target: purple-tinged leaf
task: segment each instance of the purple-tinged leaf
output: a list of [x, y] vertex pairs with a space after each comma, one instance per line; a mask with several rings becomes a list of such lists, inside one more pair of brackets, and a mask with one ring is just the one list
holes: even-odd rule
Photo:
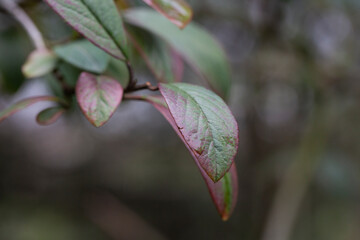
[[37, 123], [44, 126], [53, 124], [55, 122], [60, 118], [65, 111], [66, 110], [62, 107], [51, 107], [53, 108], [48, 108], [42, 111], [38, 114], [36, 119]]
[[193, 151], [188, 144], [170, 112], [168, 107], [165, 101], [162, 97], [143, 97], [143, 99], [151, 103], [165, 118], [170, 124], [183, 142], [191, 154], [201, 173], [205, 181], [213, 201], [222, 219], [225, 221], [230, 217], [236, 205], [238, 192], [238, 181], [236, 167], [234, 162], [230, 169], [224, 176], [221, 180], [215, 183], [211, 179], [200, 165], [197, 155]]
[[40, 96], [38, 97], [34, 97], [22, 100], [23, 101], [18, 102], [6, 109], [0, 112], [0, 122], [19, 111], [24, 109], [36, 103], [44, 101], [49, 101], [65, 104], [62, 100], [56, 97], [50, 96]]
[[127, 43], [125, 31], [123, 27], [123, 23], [116, 6], [112, 0], [45, 0], [65, 21], [85, 37], [93, 43], [116, 58], [124, 60], [127, 59], [128, 55]]
[[166, 102], [177, 126], [184, 138], [188, 146], [196, 157], [200, 165], [214, 182], [219, 181], [230, 168], [237, 151], [238, 145], [238, 126], [236, 121], [231, 112], [223, 100], [218, 96], [205, 88], [194, 85], [183, 83], [174, 83], [170, 84], [160, 84], [160, 91]]
[[56, 67], [57, 59], [57, 58], [54, 53], [46, 49], [37, 49], [30, 54], [25, 64], [23, 65], [22, 70], [23, 74], [28, 78], [35, 78], [43, 76], [49, 73]]
[[166, 17], [173, 23], [181, 29], [182, 29], [191, 21], [193, 14], [193, 12], [191, 8], [185, 1], [181, 0], [142, 0], [146, 3], [162, 14]]
[[179, 29], [164, 18], [155, 12], [150, 10], [139, 8], [141, 9], [133, 9], [125, 11], [125, 20], [129, 23], [147, 30], [156, 35], [164, 40], [190, 65], [200, 77], [204, 79], [215, 92], [225, 99], [229, 96], [231, 84], [231, 78], [230, 69], [225, 52], [216, 39], [210, 35], [207, 31], [197, 24], [191, 23], [183, 30]]
[[149, 34], [144, 32], [136, 34], [129, 34], [130, 39], [134, 47], [141, 57], [151, 72], [158, 81], [168, 83], [181, 81], [183, 73], [184, 63], [180, 55], [165, 42], [158, 39], [156, 39]]
[[104, 76], [96, 76], [89, 73], [83, 72], [80, 76], [76, 86], [76, 97], [82, 111], [86, 117], [94, 126], [99, 127], [105, 124], [110, 118], [113, 114], [120, 103], [122, 99], [123, 93], [123, 89], [119, 82], [114, 79], [110, 77]]
[[215, 183], [214, 184], [210, 178], [206, 178], [203, 172], [202, 174], [206, 182], [209, 189], [210, 194], [223, 221], [227, 221], [230, 217], [232, 213], [235, 208], [237, 202], [238, 190], [238, 180], [236, 166], [234, 162], [230, 169], [219, 182]]

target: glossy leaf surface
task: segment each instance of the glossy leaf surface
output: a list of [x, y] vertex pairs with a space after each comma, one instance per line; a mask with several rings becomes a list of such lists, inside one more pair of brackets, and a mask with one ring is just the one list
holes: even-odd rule
[[172, 22], [177, 26], [182, 29], [190, 22], [193, 15], [192, 9], [191, 8], [185, 1], [181, 0], [142, 0], [146, 3], [165, 16]]
[[110, 118], [120, 103], [123, 95], [123, 89], [118, 81], [110, 77], [102, 76], [96, 76], [89, 73], [83, 72], [80, 76], [76, 86], [76, 97], [82, 111], [86, 117], [94, 126], [99, 127], [105, 124]]
[[60, 118], [65, 111], [65, 109], [61, 107], [51, 107], [53, 108], [48, 108], [42, 111], [38, 114], [36, 119], [38, 123], [38, 124], [46, 126], [47, 125], [53, 124], [55, 122]]
[[74, 66], [83, 70], [92, 72], [97, 73], [103, 73], [107, 67], [110, 60], [110, 56], [95, 46], [87, 40], [82, 40], [74, 42], [69, 44], [58, 46], [54, 48], [55, 53], [63, 60], [68, 63]]
[[200, 165], [214, 182], [220, 180], [229, 169], [237, 152], [238, 142], [238, 128], [237, 123], [231, 112], [223, 100], [218, 96], [212, 92], [202, 87], [184, 83], [175, 83], [173, 84], [160, 84], [160, 91], [166, 102], [177, 126], [189, 147], [198, 160]]
[[229, 171], [224, 176], [221, 180], [215, 183], [213, 181], [202, 168], [199, 163], [197, 156], [189, 146], [183, 135], [179, 129], [171, 113], [170, 112], [164, 99], [160, 97], [144, 97], [144, 101], [145, 100], [153, 104], [153, 105], [165, 118], [170, 124], [183, 142], [191, 154], [201, 173], [205, 181], [213, 201], [222, 219], [225, 221], [230, 217], [235, 207], [237, 201], [238, 189], [238, 181], [236, 167], [234, 162]]
[[43, 76], [49, 73], [56, 67], [57, 59], [55, 55], [50, 51], [46, 49], [42, 49], [40, 50], [36, 50], [31, 53], [28, 58], [26, 62], [22, 67], [22, 71], [26, 78], [35, 78]]
[[26, 99], [23, 100], [18, 102], [6, 109], [0, 112], [0, 122], [7, 118], [8, 117], [18, 112], [19, 111], [24, 109], [36, 103], [44, 101], [51, 101], [61, 103], [63, 103], [64, 102], [60, 99], [56, 97], [50, 96], [41, 96], [37, 97], [34, 97]]
[[112, 0], [45, 0], [65, 21], [85, 37], [93, 43], [115, 57], [121, 59], [127, 59], [127, 47], [125, 31], [123, 27], [123, 23], [116, 6]]
[[132, 9], [125, 12], [126, 21], [132, 24], [145, 29], [157, 35], [169, 43], [171, 47], [175, 49], [196, 71], [202, 77], [208, 82], [214, 91], [224, 98], [228, 97], [231, 83], [229, 67], [224, 51], [217, 41], [201, 27], [193, 23], [189, 24], [183, 31], [177, 28], [160, 15], [153, 11], [144, 9]]

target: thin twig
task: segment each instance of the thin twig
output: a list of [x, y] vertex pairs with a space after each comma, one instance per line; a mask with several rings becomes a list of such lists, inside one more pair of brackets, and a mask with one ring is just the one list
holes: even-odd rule
[[148, 90], [153, 91], [157, 91], [160, 89], [156, 86], [153, 86], [150, 82], [146, 82], [146, 83], [138, 85], [136, 85], [132, 87], [127, 89], [125, 92], [130, 93], [128, 92], [133, 92], [141, 90]]
[[158, 91], [160, 89], [156, 86], [151, 86], [153, 85], [149, 82], [144, 83], [146, 84], [141, 84], [137, 85], [137, 79], [135, 79], [134, 74], [134, 72], [131, 63], [128, 61], [126, 61], [126, 65], [128, 70], [129, 76], [129, 83], [126, 89], [125, 90], [126, 93], [133, 92], [137, 91], [142, 90]]
[[22, 25], [27, 32], [33, 43], [37, 49], [44, 49], [46, 46], [43, 38], [42, 35], [34, 23], [26, 13], [25, 11], [18, 6], [14, 0], [0, 0], [0, 4], [9, 14], [13, 15], [16, 20]]
[[146, 100], [143, 96], [133, 95], [125, 94], [123, 97], [123, 99], [128, 100], [135, 100], [142, 101], [146, 101]]
[[134, 74], [132, 66], [130, 62], [128, 61], [126, 61], [126, 65], [128, 70], [129, 76], [129, 83], [127, 89], [131, 89], [132, 88], [135, 86], [137, 81], [134, 78]]

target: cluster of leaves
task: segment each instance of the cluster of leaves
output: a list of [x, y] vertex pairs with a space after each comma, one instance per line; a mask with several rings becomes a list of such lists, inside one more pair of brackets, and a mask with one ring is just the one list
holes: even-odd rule
[[[0, 112], [0, 121], [22, 109], [40, 101], [53, 101], [59, 105], [46, 109], [38, 114], [37, 123], [45, 125], [55, 122], [71, 105], [71, 100], [75, 97], [84, 115], [94, 126], [99, 127], [107, 122], [123, 100], [141, 100], [151, 103], [168, 121], [188, 149], [200, 170], [221, 217], [225, 220], [229, 217], [236, 203], [237, 191], [237, 179], [236, 168], [233, 162], [238, 147], [238, 129], [236, 121], [223, 99], [228, 97], [230, 85], [230, 74], [224, 51], [213, 37], [198, 25], [191, 23], [192, 11], [188, 4], [180, 0], [143, 0], [168, 19], [150, 9], [134, 8], [119, 11], [113, 0], [45, 0], [64, 20], [85, 38], [57, 46], [52, 49], [36, 49], [29, 57], [23, 68], [24, 75], [29, 79], [51, 74], [57, 80], [57, 84], [61, 86], [61, 92], [56, 96], [43, 96], [26, 99]], [[132, 70], [138, 54], [158, 81], [158, 86], [152, 86], [149, 82], [138, 85]], [[181, 82], [184, 62], [189, 64], [201, 78], [207, 82], [210, 88], [221, 96], [203, 87]], [[132, 93], [144, 89], [159, 91], [161, 95], [132, 95]], [[74, 70], [69, 72], [69, 68]]]

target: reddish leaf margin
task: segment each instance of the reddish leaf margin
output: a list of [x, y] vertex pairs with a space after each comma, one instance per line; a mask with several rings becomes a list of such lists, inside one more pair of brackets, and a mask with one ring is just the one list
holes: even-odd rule
[[212, 199], [223, 221], [227, 221], [230, 217], [236, 205], [238, 193], [238, 179], [236, 167], [235, 163], [233, 163], [229, 170], [222, 179], [215, 183], [213, 181], [203, 169], [200, 165], [196, 157], [191, 149], [186, 142], [183, 136], [179, 130], [173, 118], [163, 97], [140, 97], [140, 100], [144, 100], [152, 104], [164, 117], [170, 124], [180, 138], [183, 142], [191, 154], [200, 171], [202, 176], [205, 181]]
[[0, 112], [0, 122], [1, 122], [5, 119], [11, 116], [19, 111], [24, 109], [36, 103], [44, 101], [50, 101], [60, 103], [64, 105], [66, 105], [63, 100], [53, 96], [36, 96], [38, 97], [33, 97], [26, 99], [20, 101], [11, 106], [4, 110]]
[[50, 125], [57, 121], [63, 114], [66, 110], [62, 107], [51, 107], [53, 108], [48, 108], [42, 111], [37, 115], [36, 120], [38, 124], [45, 126]]
[[192, 9], [185, 1], [181, 0], [143, 0], [144, 2], [169, 19], [170, 21], [181, 29], [185, 28], [192, 19], [193, 15], [193, 13]]
[[98, 76], [85, 72], [83, 72], [80, 76], [76, 86], [76, 97], [82, 111], [88, 120], [96, 127], [100, 127], [106, 123], [111, 117], [121, 102], [123, 94], [123, 89], [119, 82], [111, 77], [103, 76]]
[[237, 152], [239, 139], [238, 138], [238, 125], [232, 113], [224, 101], [214, 93], [202, 87], [186, 83], [165, 84], [161, 83], [159, 86], [160, 91], [166, 102], [169, 110], [182, 136], [186, 139], [186, 143], [195, 155], [200, 165], [214, 182], [219, 181], [225, 174], [229, 170]]

